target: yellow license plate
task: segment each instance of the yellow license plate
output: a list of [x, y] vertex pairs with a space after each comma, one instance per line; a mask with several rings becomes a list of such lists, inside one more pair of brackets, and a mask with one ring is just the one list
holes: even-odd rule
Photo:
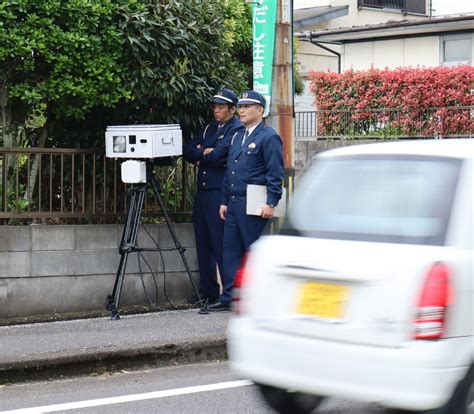
[[313, 282], [306, 282], [301, 284], [299, 291], [299, 295], [297, 303], [297, 313], [321, 317], [322, 318], [330, 318], [339, 319], [343, 318], [348, 294], [348, 287], [344, 285], [327, 283]]

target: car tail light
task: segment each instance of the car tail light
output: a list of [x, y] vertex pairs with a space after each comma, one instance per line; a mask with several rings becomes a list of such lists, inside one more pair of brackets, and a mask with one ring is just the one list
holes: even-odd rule
[[248, 257], [249, 253], [247, 252], [242, 259], [238, 269], [237, 269], [234, 281], [233, 294], [233, 309], [236, 314], [241, 314], [241, 300], [240, 293], [241, 295], [241, 290], [248, 282], [248, 276], [249, 270], [247, 266]]
[[435, 263], [430, 268], [427, 274], [424, 286], [419, 299], [415, 324], [415, 339], [439, 339], [443, 337], [445, 333], [446, 314], [448, 306], [453, 303], [453, 289], [451, 283], [451, 272], [447, 265], [443, 263]]

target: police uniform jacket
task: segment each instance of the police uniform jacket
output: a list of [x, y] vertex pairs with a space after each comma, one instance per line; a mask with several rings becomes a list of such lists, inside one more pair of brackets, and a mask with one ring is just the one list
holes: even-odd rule
[[[216, 189], [221, 189], [226, 166], [228, 153], [232, 137], [237, 131], [244, 128], [239, 118], [233, 117], [220, 128], [217, 122], [212, 122], [205, 127], [195, 138], [187, 143], [183, 147], [183, 156], [189, 162], [195, 163], [199, 161], [199, 166], [197, 180], [197, 187], [199, 190]], [[212, 152], [204, 156], [203, 151], [207, 148], [215, 148]], [[201, 148], [197, 148], [200, 144]]]
[[247, 184], [265, 185], [267, 188], [267, 204], [276, 206], [282, 195], [282, 183], [284, 176], [284, 169], [282, 151], [282, 140], [273, 128], [265, 126], [262, 121], [246, 139], [243, 146], [241, 145], [245, 130], [239, 131], [233, 138], [231, 147], [229, 151], [228, 163], [222, 187], [223, 195], [222, 204], [227, 205], [231, 196], [246, 196]]

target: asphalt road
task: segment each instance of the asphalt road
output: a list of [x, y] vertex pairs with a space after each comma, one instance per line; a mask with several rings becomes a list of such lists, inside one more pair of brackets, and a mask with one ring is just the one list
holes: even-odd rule
[[[214, 362], [205, 364], [183, 365], [171, 367], [71, 378], [66, 379], [7, 385], [0, 388], [0, 414], [7, 412], [27, 414], [52, 412], [81, 414], [90, 413], [165, 413], [169, 414], [188, 413], [215, 413], [224, 414], [247, 413], [273, 413], [259, 397], [256, 387], [248, 381], [239, 379], [230, 373], [226, 362]], [[386, 412], [376, 406], [342, 400], [328, 399], [317, 412], [324, 414], [381, 414]]]

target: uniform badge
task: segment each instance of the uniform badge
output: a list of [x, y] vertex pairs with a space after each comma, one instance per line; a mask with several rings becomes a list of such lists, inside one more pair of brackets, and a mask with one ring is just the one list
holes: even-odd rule
[[224, 134], [223, 134], [219, 136], [218, 137], [219, 140], [224, 138]]
[[242, 97], [245, 98], [249, 97], [248, 96], [248, 93], [246, 92], [244, 93], [243, 93]]
[[248, 146], [248, 148], [252, 149], [256, 147], [256, 144], [254, 143], [250, 143]]

